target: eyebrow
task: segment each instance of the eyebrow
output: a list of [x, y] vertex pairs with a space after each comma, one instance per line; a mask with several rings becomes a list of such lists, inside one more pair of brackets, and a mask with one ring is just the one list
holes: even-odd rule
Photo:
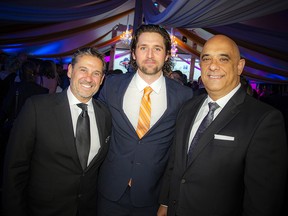
[[[219, 56], [224, 57], [228, 57], [226, 58], [231, 59], [231, 57], [227, 54], [220, 54]], [[209, 54], [203, 54], [201, 58], [201, 59], [208, 56], [212, 56]]]
[[[79, 66], [79, 69], [83, 69], [81, 68], [89, 70], [88, 67], [84, 66]], [[95, 72], [104, 73], [100, 70], [95, 70], [91, 72]]]
[[[149, 44], [145, 43], [140, 44], [139, 42], [137, 45], [137, 47], [145, 46], [149, 46]], [[164, 49], [164, 46], [159, 44], [151, 45], [154, 47], [158, 47]]]
[[201, 60], [203, 57], [210, 56], [209, 54], [204, 54], [201, 56]]
[[226, 54], [220, 54], [220, 56], [227, 57], [228, 59], [232, 59], [230, 57], [230, 55]]

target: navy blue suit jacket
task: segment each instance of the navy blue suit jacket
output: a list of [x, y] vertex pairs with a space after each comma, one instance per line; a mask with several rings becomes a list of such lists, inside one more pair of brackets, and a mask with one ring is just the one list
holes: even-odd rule
[[127, 187], [129, 179], [132, 178], [133, 182], [131, 189], [131, 202], [136, 206], [142, 207], [154, 205], [158, 203], [158, 198], [159, 194], [161, 179], [168, 160], [169, 151], [172, 141], [177, 113], [183, 103], [193, 96], [192, 89], [183, 86], [173, 80], [166, 78], [167, 100], [167, 108], [165, 112], [149, 131], [145, 135], [142, 139], [139, 139], [134, 128], [125, 114], [123, 108], [123, 101], [124, 95], [134, 73], [128, 73], [126, 74], [113, 76], [106, 79], [98, 98], [106, 103], [112, 115], [112, 130], [110, 147], [108, 153], [100, 170], [99, 177], [99, 190], [102, 195], [108, 199], [114, 201], [119, 200]]

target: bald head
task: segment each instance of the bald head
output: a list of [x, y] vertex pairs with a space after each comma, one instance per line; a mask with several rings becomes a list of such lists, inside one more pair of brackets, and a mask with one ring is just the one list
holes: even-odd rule
[[240, 82], [240, 76], [243, 70], [245, 64], [245, 60], [240, 58], [240, 54], [239, 49], [235, 42], [227, 36], [223, 35], [215, 35], [206, 42], [204, 46], [200, 57], [201, 75], [204, 85], [209, 95], [213, 100], [217, 100], [222, 97], [226, 95], [236, 87]]
[[230, 38], [224, 35], [216, 35], [207, 40], [203, 48], [201, 55], [205, 52], [205, 49], [209, 49], [209, 46], [219, 46], [217, 47], [221, 48], [221, 46], [229, 47], [229, 48], [233, 53], [234, 57], [239, 60], [240, 58], [240, 52], [238, 47], [236, 43]]

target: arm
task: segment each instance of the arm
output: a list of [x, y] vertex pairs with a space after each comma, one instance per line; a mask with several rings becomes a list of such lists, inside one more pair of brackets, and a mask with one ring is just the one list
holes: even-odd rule
[[159, 200], [160, 206], [157, 213], [157, 216], [167, 216], [169, 200], [170, 186], [171, 178], [173, 171], [174, 166], [175, 150], [175, 140], [174, 140], [170, 150], [170, 154], [168, 164], [162, 178], [162, 184], [160, 192]]
[[245, 166], [244, 181], [245, 187], [243, 206], [243, 215], [279, 215], [285, 191], [285, 187], [287, 179], [287, 146], [285, 134], [284, 122], [281, 114], [276, 110], [268, 112], [258, 121], [258, 125], [250, 141], [250, 145], [247, 151]]
[[15, 215], [22, 216], [27, 215], [27, 195], [25, 194], [25, 190], [27, 186], [29, 177], [30, 160], [31, 160], [34, 143], [35, 135], [35, 121], [34, 108], [31, 100], [29, 98], [27, 102], [20, 113], [17, 119], [11, 132], [10, 137], [7, 148], [4, 167], [3, 176], [3, 192], [2, 196], [3, 204], [3, 210], [5, 215]]

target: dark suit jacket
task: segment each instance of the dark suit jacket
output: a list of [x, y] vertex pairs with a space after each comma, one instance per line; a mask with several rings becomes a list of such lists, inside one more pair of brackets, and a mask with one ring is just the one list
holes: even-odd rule
[[108, 78], [100, 92], [99, 97], [107, 103], [112, 115], [112, 130], [110, 147], [106, 158], [100, 169], [99, 178], [99, 190], [107, 199], [115, 201], [120, 199], [126, 188], [130, 178], [133, 178], [132, 186], [130, 191], [131, 197], [131, 201], [134, 205], [139, 207], [155, 205], [158, 203], [159, 187], [163, 173], [167, 164], [168, 157], [173, 135], [176, 117], [179, 110], [184, 101], [192, 97], [192, 89], [181, 85], [173, 80], [166, 78], [167, 100], [167, 109], [159, 120], [155, 124], [145, 135], [142, 139], [139, 139], [134, 128], [125, 114], [123, 108], [123, 101], [124, 95], [134, 73], [127, 73], [122, 75], [112, 76]]
[[109, 111], [104, 105], [97, 101], [93, 101], [94, 108], [98, 127], [101, 147], [98, 153], [83, 172], [77, 154], [70, 110], [66, 91], [61, 93], [39, 96], [35, 96], [27, 100], [20, 113], [11, 132], [10, 139], [8, 145], [7, 157], [4, 176], [3, 195], [3, 205], [6, 215], [28, 216], [75, 216], [78, 210], [80, 216], [89, 216], [96, 215], [97, 209], [96, 204], [98, 169], [105, 156], [108, 149], [108, 143], [111, 130], [111, 117]]
[[[202, 95], [186, 103], [179, 113], [176, 125], [176, 132], [173, 146], [174, 150], [165, 173], [165, 180], [161, 193], [160, 202], [168, 205], [168, 215], [192, 216], [225, 215], [229, 216], [248, 215], [274, 216], [279, 215], [279, 210], [283, 202], [283, 196], [285, 191], [287, 164], [287, 151], [283, 118], [279, 111], [247, 95], [241, 87], [229, 101], [212, 123], [206, 130], [199, 141], [194, 151], [191, 164], [186, 168], [187, 150], [190, 130], [200, 107], [207, 96]], [[226, 140], [216, 135], [229, 136], [232, 140]]]

